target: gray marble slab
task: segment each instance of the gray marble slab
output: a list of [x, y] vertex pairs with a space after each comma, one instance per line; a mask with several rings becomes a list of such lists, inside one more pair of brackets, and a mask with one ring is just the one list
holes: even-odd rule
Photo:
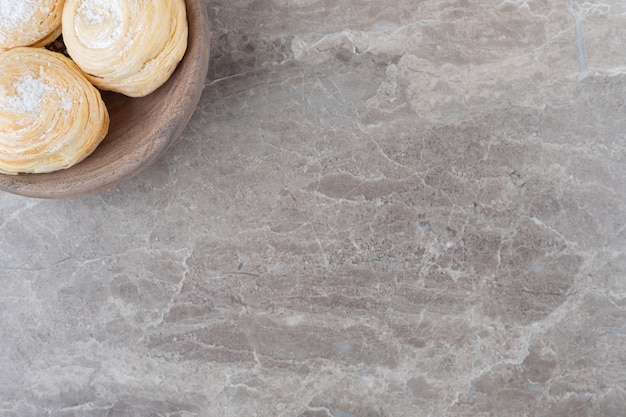
[[458, 0], [206, 0], [212, 24], [211, 65], [200, 104], [180, 140], [150, 168], [129, 181], [99, 194], [66, 200], [38, 200], [0, 193], [0, 417], [99, 416], [491, 417], [500, 416], [601, 417], [623, 415], [626, 396], [626, 4], [621, 0]]

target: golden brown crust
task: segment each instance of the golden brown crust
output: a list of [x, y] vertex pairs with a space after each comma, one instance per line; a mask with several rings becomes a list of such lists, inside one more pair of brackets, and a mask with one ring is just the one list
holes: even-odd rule
[[106, 135], [109, 127], [109, 118], [107, 110], [98, 90], [87, 80], [75, 64], [66, 56], [40, 48], [20, 47], [0, 53], [0, 173], [14, 174], [19, 173], [43, 173], [67, 168], [79, 162], [92, 153]]
[[188, 31], [185, 1], [181, 0], [67, 0], [63, 14], [63, 36], [69, 55], [86, 74], [89, 80], [100, 89], [114, 91], [133, 97], [145, 96], [158, 88], [169, 78], [186, 51]]

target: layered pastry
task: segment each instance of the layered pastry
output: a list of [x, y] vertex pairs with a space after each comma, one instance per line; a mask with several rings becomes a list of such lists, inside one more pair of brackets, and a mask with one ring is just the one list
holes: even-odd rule
[[67, 168], [81, 161], [92, 153], [106, 135], [109, 127], [109, 115], [99, 92], [86, 78], [74, 63], [64, 55], [41, 48], [20, 47], [0, 52], [0, 173], [10, 174], [25, 173], [45, 173]]
[[145, 96], [160, 87], [171, 75], [187, 49], [188, 25], [184, 0], [66, 0], [62, 18], [63, 38], [69, 55], [85, 73], [88, 79], [100, 89], [118, 92], [131, 97]]
[[62, 13], [65, 0], [0, 0], [0, 51], [21, 46], [43, 46], [51, 42], [61, 34], [61, 25]]

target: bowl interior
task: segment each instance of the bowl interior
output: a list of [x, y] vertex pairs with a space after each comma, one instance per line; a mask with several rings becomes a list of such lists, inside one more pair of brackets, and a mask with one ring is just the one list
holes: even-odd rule
[[155, 161], [162, 152], [178, 138], [192, 115], [202, 92], [208, 68], [210, 36], [206, 6], [202, 0], [186, 0], [189, 29], [188, 46], [185, 55], [170, 79], [152, 94], [141, 98], [131, 98], [111, 92], [101, 92], [110, 116], [110, 126], [108, 134], [95, 151], [83, 161], [65, 170], [42, 174], [0, 175], [0, 189], [16, 194], [41, 198], [66, 198], [96, 192], [108, 188], [132, 177]]

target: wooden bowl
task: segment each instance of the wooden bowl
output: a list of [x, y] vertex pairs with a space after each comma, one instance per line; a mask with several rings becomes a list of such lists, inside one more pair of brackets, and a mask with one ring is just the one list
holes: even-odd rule
[[202, 93], [208, 69], [210, 36], [207, 11], [204, 0], [186, 0], [189, 27], [188, 46], [184, 57], [169, 80], [152, 94], [141, 98], [130, 98], [119, 94], [107, 92], [101, 93], [110, 114], [110, 128], [108, 134], [96, 150], [85, 160], [65, 170], [42, 174], [0, 175], [0, 189], [19, 195], [42, 198], [67, 198], [97, 192], [115, 185], [132, 177], [151, 164], [179, 137], [192, 115]]

